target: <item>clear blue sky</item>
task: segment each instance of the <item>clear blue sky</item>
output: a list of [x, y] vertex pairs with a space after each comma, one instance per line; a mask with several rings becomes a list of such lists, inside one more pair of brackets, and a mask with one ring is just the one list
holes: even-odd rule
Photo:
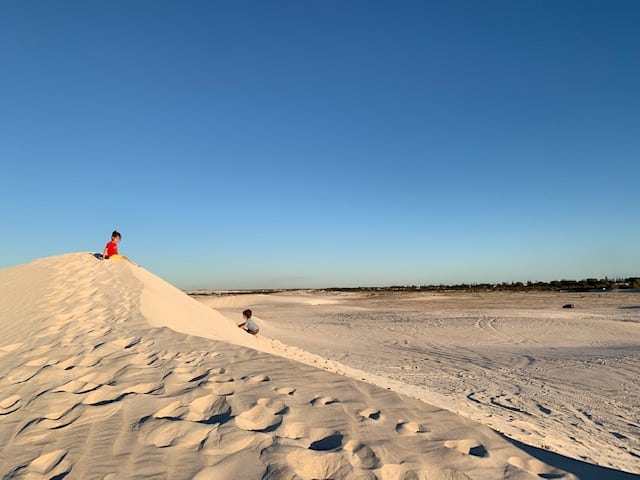
[[8, 1], [0, 3], [0, 268], [68, 251], [101, 251], [114, 227], [124, 233], [120, 251], [180, 287], [235, 288], [335, 286], [528, 280], [640, 275], [640, 1], [625, 1], [293, 1], [83, 1]]

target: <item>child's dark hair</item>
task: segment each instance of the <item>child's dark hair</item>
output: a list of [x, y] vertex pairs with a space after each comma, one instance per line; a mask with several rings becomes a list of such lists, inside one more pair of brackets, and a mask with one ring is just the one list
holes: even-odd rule
[[121, 238], [121, 234], [117, 231], [115, 229], [112, 233], [112, 239], [115, 238]]
[[249, 309], [247, 309], [242, 312], [244, 317], [249, 318], [251, 318], [252, 314], [252, 311]]

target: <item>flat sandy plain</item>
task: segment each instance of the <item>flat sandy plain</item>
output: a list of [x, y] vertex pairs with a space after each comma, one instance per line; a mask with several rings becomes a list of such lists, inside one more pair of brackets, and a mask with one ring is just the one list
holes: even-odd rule
[[[517, 441], [586, 462], [640, 474], [640, 292], [579, 293], [533, 292], [430, 293], [414, 292], [371, 293], [331, 293], [301, 291], [267, 295], [203, 296], [193, 297], [229, 317], [238, 317], [243, 308], [253, 308], [264, 336], [318, 355], [330, 361], [325, 368], [353, 375], [360, 374], [369, 381], [423, 400], [489, 426]], [[566, 303], [575, 304], [575, 309], [562, 309]]]

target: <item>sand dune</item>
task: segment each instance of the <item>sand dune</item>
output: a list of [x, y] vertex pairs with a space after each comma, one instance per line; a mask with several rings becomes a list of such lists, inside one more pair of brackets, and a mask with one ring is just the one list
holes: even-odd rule
[[543, 462], [486, 427], [442, 409], [372, 385], [273, 355], [274, 343], [239, 332], [231, 319], [198, 303], [143, 269], [121, 262], [101, 262], [86, 252], [42, 259], [29, 264], [0, 271], [0, 475], [7, 479], [123, 479], [127, 478], [193, 479], [488, 479], [578, 478], [552, 463]]
[[292, 293], [264, 294], [252, 293], [217, 295], [195, 295], [199, 302], [217, 309], [241, 309], [247, 305], [295, 305], [295, 304], [312, 306], [321, 305], [331, 305], [340, 303], [343, 296], [333, 295], [319, 295], [311, 293], [302, 293], [294, 292]]

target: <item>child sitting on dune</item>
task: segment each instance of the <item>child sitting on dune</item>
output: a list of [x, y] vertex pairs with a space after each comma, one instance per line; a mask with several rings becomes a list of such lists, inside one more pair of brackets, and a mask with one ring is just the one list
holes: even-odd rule
[[250, 309], [246, 309], [243, 313], [243, 323], [239, 324], [238, 327], [243, 329], [249, 333], [256, 336], [259, 331], [259, 327], [252, 318], [252, 312]]
[[111, 259], [115, 260], [120, 259], [126, 260], [132, 263], [127, 257], [123, 256], [118, 253], [118, 244], [121, 239], [121, 234], [117, 231], [113, 230], [111, 238], [111, 241], [107, 243], [103, 252], [103, 259]]

